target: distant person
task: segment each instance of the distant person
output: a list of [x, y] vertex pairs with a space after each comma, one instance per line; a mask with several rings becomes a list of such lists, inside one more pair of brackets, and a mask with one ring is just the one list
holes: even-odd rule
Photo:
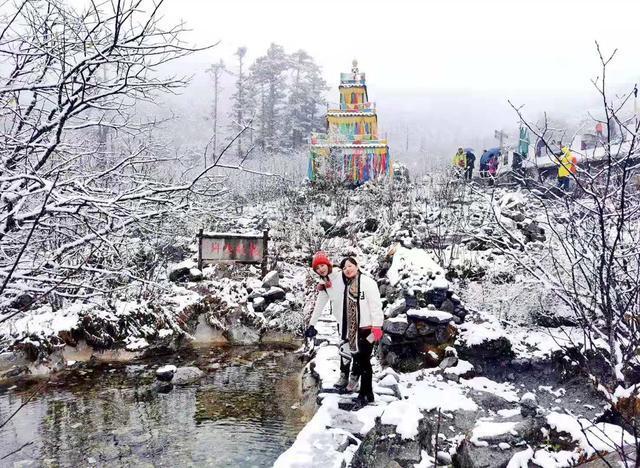
[[545, 142], [543, 138], [539, 138], [536, 144], [535, 151], [535, 156], [537, 157], [541, 157], [542, 155], [542, 153], [545, 148]]
[[462, 147], [460, 147], [457, 152], [454, 156], [453, 161], [453, 165], [456, 177], [461, 177], [466, 169], [467, 162], [466, 161], [466, 155]]
[[494, 180], [497, 173], [497, 171], [499, 163], [499, 156], [498, 154], [494, 154], [489, 160], [488, 167], [488, 171], [490, 178], [491, 176], [490, 185], [494, 185], [495, 181]]
[[562, 155], [558, 158], [558, 186], [561, 190], [568, 191], [570, 187], [570, 178], [577, 173], [577, 158], [573, 156], [568, 147], [564, 146], [561, 150]]
[[466, 154], [466, 166], [465, 173], [464, 175], [466, 180], [471, 180], [476, 158], [475, 154], [471, 151], [467, 151]]
[[485, 149], [483, 149], [482, 155], [480, 159], [479, 166], [479, 173], [481, 178], [485, 178], [488, 177], [488, 164], [490, 157], [489, 152]]
[[602, 122], [597, 122], [596, 126], [595, 127], [596, 135], [599, 139], [603, 139], [603, 126]]

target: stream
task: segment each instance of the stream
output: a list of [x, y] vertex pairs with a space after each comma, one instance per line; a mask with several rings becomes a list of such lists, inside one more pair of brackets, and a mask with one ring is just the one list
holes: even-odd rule
[[[289, 447], [312, 413], [303, 403], [299, 376], [303, 364], [291, 351], [276, 347], [201, 347], [182, 352], [178, 355], [126, 363], [82, 363], [52, 376], [49, 381], [37, 380], [0, 387], [0, 424], [33, 395], [32, 399], [0, 431], [0, 466], [30, 467], [43, 466], [163, 466], [262, 467], [271, 466], [278, 456]], [[194, 365], [205, 371], [205, 377], [198, 383], [174, 388], [167, 394], [153, 390], [156, 368], [163, 364]]]

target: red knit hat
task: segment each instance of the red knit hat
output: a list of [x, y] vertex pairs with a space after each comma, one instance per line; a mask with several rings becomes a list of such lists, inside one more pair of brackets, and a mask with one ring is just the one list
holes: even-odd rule
[[319, 251], [314, 254], [312, 261], [312, 268], [315, 272], [316, 267], [323, 264], [328, 266], [329, 273], [333, 272], [332, 271], [332, 264], [325, 252], [321, 251]]

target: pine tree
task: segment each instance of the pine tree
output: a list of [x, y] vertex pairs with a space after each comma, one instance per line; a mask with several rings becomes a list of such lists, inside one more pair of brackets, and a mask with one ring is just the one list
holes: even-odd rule
[[275, 151], [283, 147], [282, 143], [284, 132], [283, 112], [286, 95], [286, 84], [285, 75], [290, 65], [289, 58], [286, 54], [283, 47], [272, 43], [265, 55], [257, 59], [251, 67], [251, 75], [250, 80], [256, 91], [256, 99], [258, 103], [259, 131], [259, 142], [264, 152], [270, 152]]
[[294, 149], [300, 147], [305, 141], [310, 132], [318, 130], [322, 125], [319, 107], [326, 104], [324, 93], [328, 88], [326, 82], [322, 76], [320, 68], [305, 51], [300, 50], [290, 55], [291, 69], [292, 73], [288, 100], [287, 115], [287, 123], [286, 127], [289, 131], [288, 145]]
[[[254, 109], [254, 104], [252, 100], [251, 84], [244, 70], [244, 58], [247, 51], [247, 47], [239, 47], [235, 54], [238, 58], [238, 70], [235, 88], [235, 91], [231, 98], [232, 104], [232, 109], [230, 114], [231, 122], [231, 129], [235, 134], [245, 128], [245, 127], [253, 117]], [[243, 134], [237, 140], [237, 154], [239, 158], [243, 156]], [[252, 144], [252, 132], [249, 133]]]

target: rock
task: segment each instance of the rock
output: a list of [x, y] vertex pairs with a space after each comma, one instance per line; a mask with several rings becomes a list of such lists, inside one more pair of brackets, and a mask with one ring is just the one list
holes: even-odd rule
[[282, 288], [278, 287], [272, 287], [263, 295], [264, 299], [270, 302], [284, 299], [286, 297], [286, 293]]
[[264, 312], [266, 308], [267, 303], [264, 297], [255, 297], [252, 302], [254, 311], [259, 312]]
[[247, 298], [250, 302], [251, 301], [258, 297], [262, 297], [267, 291], [267, 289], [260, 287], [258, 288], [252, 289], [252, 290], [248, 296]]
[[443, 465], [447, 465], [447, 466], [452, 464], [452, 459], [451, 455], [447, 452], [442, 451], [438, 451], [436, 455], [436, 460], [438, 464]]
[[9, 307], [14, 309], [21, 310], [26, 310], [34, 303], [34, 299], [31, 295], [27, 294], [21, 294], [15, 298], [10, 302]]
[[278, 287], [279, 285], [279, 273], [276, 271], [270, 271], [270, 272], [266, 274], [262, 281], [262, 287], [266, 289], [268, 289], [272, 287]]
[[440, 307], [440, 310], [451, 313], [452, 315], [455, 311], [455, 305], [451, 300], [447, 298], [445, 301], [443, 301]]
[[513, 448], [505, 450], [501, 450], [498, 446], [477, 447], [467, 439], [464, 439], [458, 448], [456, 456], [456, 466], [467, 468], [506, 468], [512, 457], [518, 450]]
[[405, 337], [408, 339], [415, 339], [419, 334], [415, 323], [411, 323], [407, 328], [405, 332]]
[[203, 279], [203, 275], [202, 271], [197, 268], [190, 268], [189, 271], [188, 277], [189, 281], [196, 282], [200, 281]]
[[259, 344], [261, 336], [260, 331], [245, 325], [237, 323], [231, 326], [223, 332], [223, 336], [232, 344], [241, 345], [248, 345]]
[[514, 403], [512, 403], [501, 397], [493, 393], [487, 391], [477, 390], [473, 390], [469, 395], [478, 405], [487, 410], [490, 410], [494, 412], [505, 409], [511, 409], [514, 407]]
[[170, 271], [169, 276], [169, 281], [175, 282], [186, 281], [189, 277], [189, 275], [191, 268], [187, 267], [178, 267]]
[[157, 379], [163, 381], [171, 381], [177, 369], [176, 365], [164, 365], [156, 370], [155, 374]]
[[194, 383], [198, 381], [204, 377], [205, 373], [196, 367], [180, 367], [176, 369], [176, 370], [171, 381], [172, 385], [186, 385]]
[[384, 332], [396, 335], [403, 335], [407, 329], [409, 324], [408, 324], [406, 316], [399, 316], [394, 318], [386, 319], [383, 324], [383, 328]]
[[508, 360], [513, 358], [514, 354], [512, 350], [511, 342], [504, 336], [499, 336], [501, 337], [486, 340], [481, 343], [468, 346], [463, 343], [458, 347], [459, 353], [461, 358], [468, 359], [475, 361], [490, 360]]
[[379, 224], [377, 219], [373, 218], [367, 218], [364, 223], [364, 230], [367, 232], [373, 232], [377, 230]]
[[266, 318], [270, 319], [276, 317], [277, 317], [283, 314], [287, 308], [287, 307], [284, 306], [284, 302], [282, 303], [275, 303], [275, 302], [268, 305], [264, 312]]
[[384, 313], [386, 318], [393, 318], [397, 316], [406, 312], [407, 310], [407, 301], [404, 299], [400, 299], [389, 305], [386, 309]]
[[444, 369], [456, 366], [458, 362], [458, 360], [457, 356], [447, 356], [449, 357], [445, 357], [441, 362], [440, 361], [439, 368], [444, 370]]
[[417, 321], [419, 322], [415, 322], [416, 327], [419, 335], [422, 336], [430, 335], [435, 334], [436, 328], [436, 327], [430, 324], [426, 323], [427, 322]]
[[521, 397], [520, 402], [520, 410], [522, 417], [533, 417], [537, 415], [538, 410], [538, 406], [535, 395], [531, 393], [527, 393]]
[[172, 382], [166, 381], [157, 381], [152, 384], [151, 389], [152, 392], [165, 394], [170, 392], [173, 388], [173, 386]]

